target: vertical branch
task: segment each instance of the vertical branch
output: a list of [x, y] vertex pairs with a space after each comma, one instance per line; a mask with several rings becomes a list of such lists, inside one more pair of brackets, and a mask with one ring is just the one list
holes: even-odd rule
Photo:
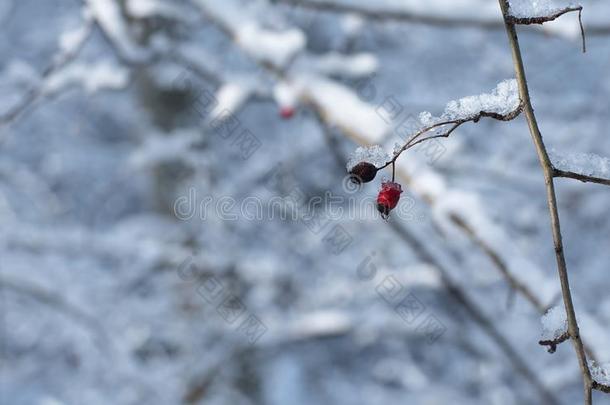
[[545, 181], [548, 206], [550, 214], [552, 234], [553, 238], [557, 265], [563, 299], [568, 321], [568, 333], [578, 358], [583, 380], [585, 405], [592, 405], [592, 378], [588, 367], [586, 355], [580, 335], [573, 305], [563, 247], [560, 223], [554, 186], [553, 167], [549, 157], [540, 132], [531, 102], [518, 39], [514, 23], [507, 18], [509, 5], [507, 0], [498, 0], [504, 17], [505, 25], [513, 60], [516, 77], [518, 83], [520, 96], [523, 104], [524, 112], [544, 176]]

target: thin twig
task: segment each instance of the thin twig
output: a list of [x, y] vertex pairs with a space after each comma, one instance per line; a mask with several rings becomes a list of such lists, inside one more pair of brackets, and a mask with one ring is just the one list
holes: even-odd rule
[[554, 20], [567, 13], [572, 12], [578, 12], [578, 17], [580, 29], [582, 44], [583, 53], [586, 52], [586, 48], [585, 35], [584, 29], [582, 21], [582, 6], [573, 6], [569, 7], [566, 7], [546, 16], [528, 17], [518, 17], [511, 15], [506, 15], [505, 19], [508, 23], [516, 25], [522, 25], [543, 24]]
[[586, 175], [570, 171], [566, 171], [558, 169], [554, 167], [552, 168], [553, 177], [557, 178], [561, 177], [565, 178], [569, 178], [578, 180], [582, 182], [587, 182], [600, 184], [610, 186], [610, 179]]
[[[464, 118], [442, 121], [428, 126], [421, 129], [409, 138], [401, 148], [395, 153], [391, 160], [390, 160], [380, 167], [380, 170], [390, 165], [395, 163], [399, 156], [405, 151], [422, 142], [437, 138], [448, 137], [460, 126], [465, 123], [470, 122], [477, 123], [482, 117], [488, 117], [503, 121], [508, 121], [517, 117], [522, 112], [522, 102], [516, 109], [508, 113], [504, 114], [486, 111], [480, 111], [478, 114]], [[420, 137], [423, 135], [434, 129], [442, 128], [450, 125], [449, 129], [435, 135], [424, 137]]]
[[576, 6], [572, 7], [567, 7], [559, 10], [551, 14], [546, 16], [526, 17], [518, 17], [510, 14], [506, 15], [505, 20], [508, 24], [520, 25], [543, 24], [543, 23], [552, 21], [567, 13], [576, 11], [581, 12], [583, 7], [581, 6]]
[[521, 99], [523, 103], [524, 112], [545, 179], [547, 198], [550, 215], [552, 233], [559, 277], [568, 325], [568, 333], [573, 343], [578, 360], [582, 375], [584, 388], [584, 405], [592, 405], [592, 380], [590, 371], [588, 367], [586, 353], [580, 335], [570, 289], [567, 266], [565, 260], [556, 196], [554, 186], [553, 167], [539, 129], [530, 98], [526, 76], [515, 26], [508, 18], [509, 12], [509, 5], [508, 0], [498, 0], [504, 18], [506, 30], [511, 51]]
[[568, 332], [565, 332], [556, 338], [547, 340], [540, 340], [538, 343], [543, 346], [548, 346], [547, 350], [548, 350], [549, 353], [554, 353], [556, 350], [557, 345], [558, 345], [565, 341], [569, 339], [569, 335]]
[[594, 380], [592, 382], [592, 388], [599, 391], [606, 393], [610, 393], [610, 385], [608, 385], [602, 384]]

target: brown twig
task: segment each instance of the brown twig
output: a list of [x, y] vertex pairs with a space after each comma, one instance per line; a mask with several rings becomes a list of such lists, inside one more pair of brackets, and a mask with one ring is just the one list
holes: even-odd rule
[[548, 346], [548, 349], [547, 349], [549, 353], [554, 353], [556, 350], [557, 345], [558, 345], [565, 341], [569, 339], [569, 335], [568, 332], [564, 332], [559, 336], [553, 339], [547, 340], [540, 340], [538, 343], [543, 346]]
[[[448, 137], [460, 126], [465, 123], [470, 122], [477, 123], [482, 117], [488, 117], [503, 121], [508, 121], [517, 117], [522, 112], [522, 102], [516, 109], [506, 114], [500, 114], [495, 112], [481, 111], [477, 114], [468, 117], [457, 119], [441, 121], [423, 128], [410, 137], [400, 149], [395, 153], [391, 160], [390, 160], [380, 167], [380, 170], [390, 165], [395, 163], [399, 156], [405, 151], [422, 142], [437, 138]], [[434, 129], [442, 128], [449, 126], [445, 131], [428, 137], [420, 137], [423, 135]]]
[[521, 99], [523, 103], [524, 112], [544, 176], [545, 180], [548, 205], [550, 214], [551, 226], [558, 272], [567, 319], [568, 327], [568, 334], [573, 344], [579, 363], [582, 375], [584, 388], [584, 405], [591, 405], [593, 382], [587, 362], [587, 358], [582, 340], [581, 340], [570, 289], [567, 266], [565, 259], [556, 196], [554, 186], [554, 179], [553, 166], [541, 135], [530, 99], [528, 86], [515, 25], [509, 18], [509, 5], [508, 0], [498, 0], [504, 18], [506, 30], [511, 51]]
[[594, 380], [592, 382], [592, 389], [593, 389], [606, 393], [610, 393], [610, 385], [608, 385], [602, 384]]
[[508, 23], [516, 25], [522, 25], [543, 24], [554, 20], [567, 13], [572, 12], [578, 12], [578, 16], [581, 35], [582, 41], [582, 45], [583, 53], [586, 52], [586, 48], [585, 35], [584, 29], [582, 21], [582, 6], [573, 6], [571, 7], [566, 7], [546, 16], [528, 17], [518, 17], [511, 15], [506, 15], [505, 19]]
[[583, 8], [582, 6], [576, 6], [572, 7], [567, 7], [559, 10], [551, 14], [546, 16], [526, 17], [519, 17], [509, 14], [505, 16], [505, 19], [508, 23], [518, 25], [543, 24], [543, 23], [552, 21], [567, 13], [576, 11], [581, 12]]
[[603, 178], [599, 177], [586, 175], [570, 171], [566, 171], [558, 169], [553, 166], [552, 171], [553, 177], [557, 178], [561, 177], [565, 178], [569, 178], [578, 180], [582, 182], [587, 182], [600, 184], [610, 186], [610, 179]]

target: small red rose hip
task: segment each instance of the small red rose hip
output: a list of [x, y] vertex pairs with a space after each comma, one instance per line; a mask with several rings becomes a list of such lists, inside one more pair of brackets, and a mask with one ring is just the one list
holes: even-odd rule
[[377, 209], [385, 220], [389, 215], [391, 210], [395, 208], [398, 203], [400, 196], [402, 192], [401, 185], [397, 183], [393, 182], [383, 182], [377, 198]]
[[295, 112], [294, 108], [292, 107], [281, 107], [280, 110], [280, 116], [285, 119], [289, 119], [292, 118]]
[[357, 184], [370, 182], [374, 179], [378, 170], [376, 166], [371, 163], [367, 162], [361, 162], [357, 164], [349, 171], [350, 179], [352, 182]]

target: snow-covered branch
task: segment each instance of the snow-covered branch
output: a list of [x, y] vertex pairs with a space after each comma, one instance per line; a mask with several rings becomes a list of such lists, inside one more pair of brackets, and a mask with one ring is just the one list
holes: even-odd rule
[[76, 59], [87, 41], [91, 35], [94, 25], [92, 14], [86, 6], [82, 10], [83, 24], [75, 30], [68, 31], [62, 34], [59, 39], [59, 49], [53, 58], [50, 64], [45, 68], [36, 82], [31, 84], [31, 88], [22, 98], [20, 102], [15, 105], [5, 113], [0, 115], [0, 126], [9, 124], [12, 122], [31, 106], [37, 102], [45, 93], [45, 86], [48, 89], [49, 82], [57, 79], [61, 73], [72, 61]]
[[582, 21], [582, 6], [571, 6], [560, 8], [544, 5], [539, 5], [535, 2], [519, 0], [514, 0], [510, 2], [509, 12], [505, 17], [507, 22], [517, 25], [522, 25], [543, 24], [554, 20], [567, 13], [574, 12], [578, 12], [578, 17], [582, 42], [582, 48], [584, 53], [586, 50], [585, 33]]
[[[466, 97], [459, 100], [448, 103], [444, 113], [439, 117], [434, 117], [429, 113], [425, 112], [420, 114], [420, 121], [423, 127], [409, 138], [405, 144], [394, 152], [393, 158], [380, 168], [383, 168], [395, 163], [398, 157], [406, 150], [422, 142], [437, 138], [447, 137], [463, 124], [469, 122], [478, 122], [482, 117], [487, 117], [502, 121], [508, 121], [517, 117], [523, 108], [517, 90], [517, 84], [515, 80], [508, 80], [498, 84], [492, 93]], [[435, 129], [435, 134], [426, 137], [422, 136], [430, 131]]]
[[559, 177], [570, 178], [585, 182], [595, 183], [610, 186], [610, 159], [590, 153], [583, 153], [561, 154], [554, 150], [550, 150], [549, 155], [553, 164], [553, 177]]

